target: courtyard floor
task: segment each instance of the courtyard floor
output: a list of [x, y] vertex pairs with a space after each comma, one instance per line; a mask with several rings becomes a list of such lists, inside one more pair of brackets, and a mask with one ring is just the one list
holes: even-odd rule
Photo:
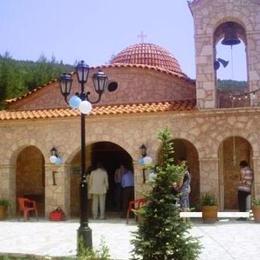
[[[18, 221], [0, 221], [0, 255], [9, 253], [14, 254], [46, 255], [47, 256], [75, 256], [76, 252], [76, 234], [79, 225], [77, 221], [55, 222], [50, 222], [44, 220], [40, 221], [32, 221], [28, 222]], [[256, 224], [252, 222], [234, 221], [225, 220], [214, 224], [202, 224], [198, 222], [194, 223], [191, 233], [199, 237], [203, 247], [199, 260], [227, 260], [232, 259], [241, 260], [245, 259], [256, 260], [260, 260], [260, 224]], [[129, 259], [132, 247], [130, 243], [132, 236], [131, 232], [137, 229], [133, 221], [129, 226], [122, 219], [112, 219], [114, 220], [90, 221], [90, 226], [92, 230], [94, 247], [97, 248], [102, 237], [106, 244], [109, 248], [112, 259], [117, 260]]]

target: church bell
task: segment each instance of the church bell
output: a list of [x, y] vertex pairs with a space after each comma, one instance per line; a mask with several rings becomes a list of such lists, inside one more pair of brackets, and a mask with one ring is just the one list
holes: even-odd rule
[[240, 44], [241, 41], [240, 40], [238, 37], [237, 31], [236, 30], [235, 23], [231, 22], [228, 22], [224, 28], [223, 27], [224, 33], [224, 38], [221, 42], [221, 44], [231, 46], [235, 45]]

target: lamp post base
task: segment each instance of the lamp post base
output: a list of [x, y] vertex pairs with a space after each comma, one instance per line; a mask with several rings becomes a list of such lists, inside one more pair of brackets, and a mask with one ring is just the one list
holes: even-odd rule
[[79, 256], [81, 252], [81, 251], [85, 249], [86, 248], [92, 249], [92, 231], [89, 226], [80, 226], [77, 233], [77, 252]]

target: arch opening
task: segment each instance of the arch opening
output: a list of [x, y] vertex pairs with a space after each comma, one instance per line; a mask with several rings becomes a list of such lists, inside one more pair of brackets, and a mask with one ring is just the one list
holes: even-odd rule
[[[22, 150], [18, 153], [16, 161], [16, 183], [15, 187], [16, 191], [16, 198], [21, 197], [25, 197], [32, 200], [35, 200], [36, 202], [39, 215], [43, 217], [45, 214], [45, 168], [44, 157], [41, 151], [37, 147], [33, 146], [27, 146]], [[16, 213], [20, 215], [18, 204], [16, 208]]]
[[[133, 162], [132, 158], [129, 153], [120, 146], [114, 143], [110, 142], [97, 142], [86, 146], [86, 164], [87, 174], [90, 174], [91, 170], [95, 169], [99, 161], [102, 164], [108, 174], [109, 189], [106, 195], [106, 216], [110, 218], [113, 217], [119, 217], [121, 213], [117, 211], [118, 202], [121, 206], [122, 202], [122, 195], [120, 199], [120, 197], [116, 191], [116, 185], [114, 179], [115, 172], [118, 167], [122, 164], [132, 171], [133, 171]], [[79, 206], [80, 200], [79, 190], [80, 180], [80, 150], [74, 157], [71, 162], [70, 181], [70, 209], [72, 217], [79, 217], [80, 204]], [[89, 196], [89, 200], [88, 207], [89, 217], [91, 217], [91, 199]]]
[[221, 144], [219, 148], [219, 163], [220, 197], [220, 205], [222, 210], [238, 210], [237, 191], [237, 187], [240, 180], [240, 170], [239, 163], [244, 160], [248, 162], [252, 166], [252, 158], [253, 154], [251, 144], [247, 140], [242, 137], [237, 136], [233, 136], [224, 140]]

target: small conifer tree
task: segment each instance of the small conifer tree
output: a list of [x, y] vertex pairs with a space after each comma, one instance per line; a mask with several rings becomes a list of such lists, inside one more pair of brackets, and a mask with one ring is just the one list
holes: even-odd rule
[[189, 232], [191, 225], [189, 221], [186, 221], [180, 218], [180, 209], [177, 202], [178, 194], [174, 194], [173, 189], [173, 183], [178, 183], [184, 172], [184, 165], [178, 165], [174, 163], [173, 155], [174, 153], [171, 135], [169, 130], [165, 129], [159, 133], [159, 138], [162, 143], [161, 163], [156, 168], [157, 173], [153, 183], [152, 184], [152, 191], [146, 196], [147, 204], [136, 213], [141, 215], [142, 220], [138, 225], [138, 229], [135, 233], [135, 237], [132, 241], [134, 248], [132, 254], [133, 259], [152, 260], [196, 260], [200, 252], [200, 244], [197, 238], [192, 237]]

